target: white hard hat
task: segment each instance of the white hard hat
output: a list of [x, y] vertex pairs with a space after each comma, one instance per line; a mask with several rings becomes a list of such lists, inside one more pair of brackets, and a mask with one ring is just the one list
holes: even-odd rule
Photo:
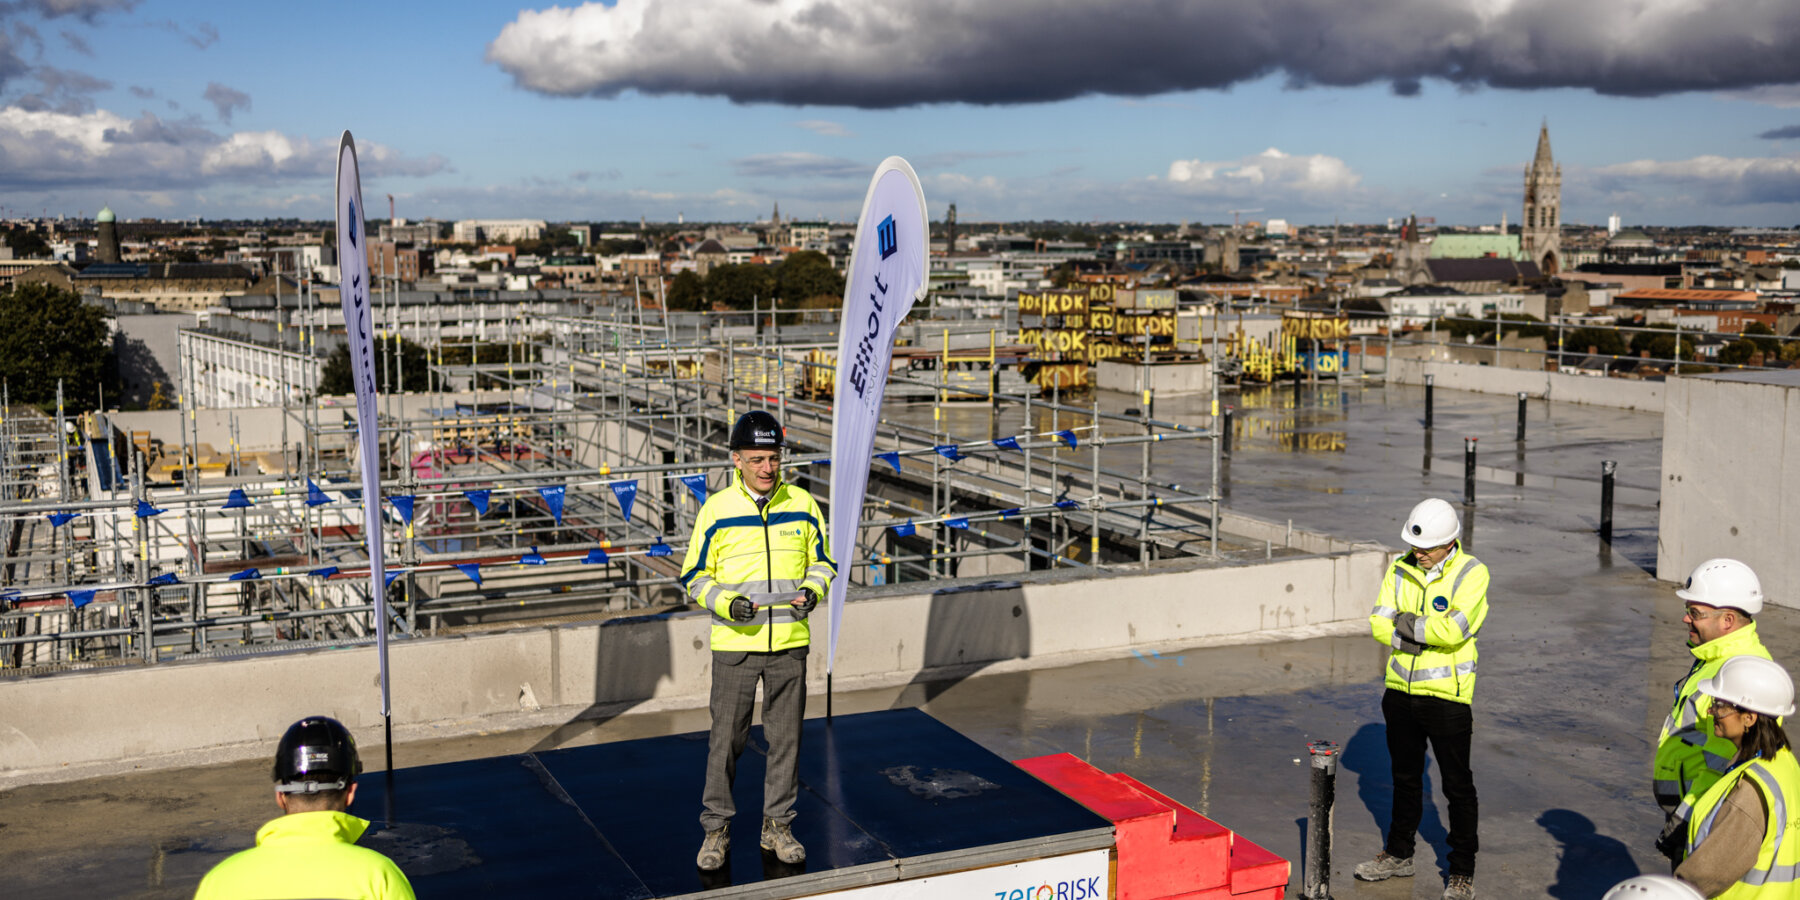
[[1699, 692], [1725, 701], [1740, 708], [1765, 715], [1783, 717], [1795, 714], [1795, 687], [1787, 671], [1780, 665], [1770, 660], [1754, 656], [1736, 656], [1726, 660], [1714, 676], [1700, 682], [1696, 687]]
[[1460, 520], [1454, 508], [1446, 501], [1436, 498], [1429, 498], [1416, 505], [1409, 515], [1402, 532], [1402, 540], [1416, 548], [1428, 549], [1444, 545], [1458, 538], [1461, 532]]
[[1696, 888], [1672, 876], [1660, 875], [1640, 875], [1628, 879], [1616, 885], [1604, 895], [1603, 900], [1703, 900], [1703, 896]]
[[1684, 600], [1716, 608], [1732, 608], [1741, 610], [1753, 616], [1761, 613], [1763, 606], [1763, 595], [1758, 576], [1745, 564], [1734, 559], [1718, 558], [1705, 561], [1694, 569], [1677, 596]]

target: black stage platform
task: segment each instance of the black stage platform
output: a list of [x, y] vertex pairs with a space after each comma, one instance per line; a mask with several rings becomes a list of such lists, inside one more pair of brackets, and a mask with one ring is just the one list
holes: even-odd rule
[[704, 732], [396, 770], [389, 824], [386, 776], [377, 772], [362, 776], [353, 813], [377, 822], [361, 843], [393, 856], [422, 897], [492, 898], [540, 888], [560, 897], [665, 898], [688, 896], [763, 898], [797, 897], [1111, 847], [1112, 824], [918, 710], [896, 710], [806, 721], [803, 740], [795, 833], [809, 851], [803, 866], [786, 866], [758, 848], [765, 745], [759, 726], [739, 764], [735, 793], [738, 810], [728, 866], [710, 876], [697, 871], [694, 860], [702, 835], [698, 819], [707, 745]]

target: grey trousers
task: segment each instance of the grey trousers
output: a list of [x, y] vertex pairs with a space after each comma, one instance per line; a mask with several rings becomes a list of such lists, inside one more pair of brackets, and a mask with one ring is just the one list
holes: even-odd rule
[[805, 702], [805, 648], [771, 653], [713, 653], [710, 709], [712, 721], [701, 818], [703, 829], [711, 831], [728, 825], [736, 810], [732, 792], [738, 759], [744, 749], [750, 729], [758, 679], [763, 682], [764, 702], [763, 725], [769, 746], [764, 786], [764, 817], [784, 823], [793, 821], [797, 790], [797, 764]]

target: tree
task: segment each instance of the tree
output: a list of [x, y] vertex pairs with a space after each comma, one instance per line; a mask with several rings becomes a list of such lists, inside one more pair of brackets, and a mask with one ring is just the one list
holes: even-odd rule
[[[321, 372], [319, 390], [322, 395], [352, 394], [355, 390], [349, 343], [339, 345], [328, 358]], [[431, 384], [428, 370], [429, 358], [426, 348], [402, 337], [400, 360], [402, 392], [420, 392], [430, 390]], [[374, 360], [377, 389], [382, 393], [395, 393], [391, 380], [392, 339], [377, 341]]]
[[5, 243], [13, 249], [15, 259], [27, 259], [50, 258], [51, 249], [46, 241], [35, 231], [22, 227], [15, 227], [5, 231]]
[[1760, 352], [1756, 344], [1749, 339], [1740, 339], [1727, 344], [1719, 350], [1717, 358], [1720, 363], [1734, 365], [1744, 365], [1749, 363], [1754, 355]]
[[12, 401], [32, 403], [47, 411], [54, 410], [59, 379], [63, 382], [65, 411], [84, 412], [97, 408], [101, 390], [116, 399], [121, 393], [111, 351], [112, 345], [106, 314], [100, 307], [85, 305], [77, 292], [42, 283], [16, 285], [0, 294], [0, 377], [6, 380]]
[[1781, 342], [1775, 338], [1776, 331], [1764, 322], [1752, 321], [1743, 328], [1742, 334], [1762, 352], [1765, 356], [1772, 357], [1779, 355], [1781, 348]]
[[1685, 337], [1680, 340], [1680, 357], [1675, 356], [1677, 348], [1673, 324], [1659, 323], [1645, 326], [1656, 331], [1637, 332], [1632, 338], [1630, 352], [1640, 354], [1647, 352], [1652, 359], [1667, 360], [1677, 358], [1684, 361], [1694, 359], [1694, 347], [1691, 341]]
[[777, 265], [774, 272], [775, 292], [784, 307], [797, 308], [822, 295], [838, 301], [842, 296], [846, 279], [835, 270], [826, 255], [817, 251], [801, 251], [790, 255]]
[[726, 264], [713, 267], [704, 280], [705, 295], [710, 302], [734, 309], [750, 309], [754, 303], [767, 308], [773, 295], [774, 276], [766, 266], [748, 264], [736, 265]]
[[702, 280], [693, 270], [683, 270], [672, 279], [667, 292], [666, 303], [670, 310], [691, 311], [703, 309], [705, 305], [705, 293]]
[[1580, 328], [1566, 333], [1562, 346], [1565, 353], [1587, 353], [1589, 347], [1594, 347], [1598, 353], [1610, 355], [1624, 355], [1628, 352], [1624, 341], [1616, 330], [1599, 328]]

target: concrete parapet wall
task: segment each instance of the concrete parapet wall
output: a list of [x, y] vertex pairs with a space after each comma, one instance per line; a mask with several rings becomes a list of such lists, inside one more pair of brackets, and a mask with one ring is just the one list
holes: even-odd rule
[[[1366, 615], [1392, 553], [1379, 545], [1360, 544], [1335, 553], [1217, 566], [1170, 562], [1145, 570], [1060, 570], [992, 583], [946, 582], [930, 594], [909, 583], [859, 591], [840, 639], [834, 682], [839, 690], [906, 684], [928, 674], [1044, 667], [1129, 654], [1132, 650], [1265, 641], [1351, 628]], [[339, 717], [370, 747], [382, 741], [374, 646], [355, 646], [0, 680], [0, 785], [72, 778], [84, 772], [133, 764], [145, 768], [264, 755], [286, 725], [307, 714]], [[702, 708], [710, 686], [709, 616], [696, 612], [392, 642], [392, 712], [400, 740], [517, 726], [519, 713], [535, 713], [540, 724], [639, 709]], [[815, 650], [809, 661], [811, 687], [824, 690], [826, 615], [814, 615]]]
[[1661, 499], [1658, 530], [1657, 577], [1665, 581], [1682, 581], [1699, 562], [1718, 557], [1736, 558], [1750, 565], [1760, 579], [1766, 602], [1800, 608], [1800, 506], [1800, 373], [1789, 370], [1775, 373], [1670, 378], [1664, 415]]
[[1553, 372], [1471, 365], [1415, 359], [1396, 358], [1389, 361], [1388, 381], [1399, 384], [1422, 385], [1426, 374], [1433, 375], [1435, 387], [1493, 394], [1515, 394], [1523, 392], [1536, 399], [1657, 412], [1664, 410], [1665, 382], [1572, 375]]

